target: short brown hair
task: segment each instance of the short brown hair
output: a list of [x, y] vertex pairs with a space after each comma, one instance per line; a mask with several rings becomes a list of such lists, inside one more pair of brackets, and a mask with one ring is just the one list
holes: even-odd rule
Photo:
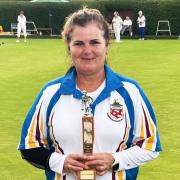
[[92, 22], [97, 22], [97, 23], [100, 27], [104, 34], [103, 35], [107, 45], [109, 42], [109, 31], [107, 23], [104, 18], [100, 11], [96, 9], [91, 9], [84, 7], [84, 8], [77, 11], [72, 14], [66, 18], [66, 21], [63, 29], [62, 36], [65, 41], [69, 44], [71, 40], [71, 34], [75, 25], [81, 26], [83, 27]]

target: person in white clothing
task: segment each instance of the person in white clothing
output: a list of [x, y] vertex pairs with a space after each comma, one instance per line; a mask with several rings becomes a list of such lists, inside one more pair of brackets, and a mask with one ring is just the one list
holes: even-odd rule
[[115, 11], [114, 14], [114, 16], [112, 20], [113, 30], [114, 30], [116, 42], [120, 42], [120, 32], [122, 28], [123, 21], [121, 17], [119, 15], [117, 11]]
[[20, 41], [20, 37], [22, 31], [23, 32], [24, 38], [24, 42], [27, 42], [26, 37], [27, 37], [26, 28], [26, 18], [23, 11], [20, 11], [20, 14], [18, 15], [17, 22], [18, 22], [17, 27], [17, 38], [16, 42], [19, 42]]
[[132, 22], [130, 18], [128, 17], [130, 16], [126, 16], [125, 20], [123, 21], [123, 25], [121, 31], [122, 36], [126, 30], [127, 31], [128, 31], [130, 36], [132, 36]]
[[139, 33], [140, 39], [139, 37], [140, 40], [144, 40], [145, 32], [146, 20], [145, 16], [144, 16], [142, 11], [139, 11], [138, 14], [139, 15], [137, 21], [139, 29]]
[[[144, 164], [157, 157], [161, 148], [155, 117], [151, 104], [138, 84], [133, 80], [125, 77], [114, 72], [106, 63], [108, 51], [109, 39], [109, 31], [107, 23], [101, 13], [96, 9], [83, 8], [70, 15], [66, 20], [62, 34], [65, 42], [72, 65], [64, 76], [58, 78], [46, 84], [40, 92], [38, 96], [27, 115], [23, 125], [20, 143], [18, 148], [21, 152], [22, 157], [36, 167], [40, 168], [45, 170], [46, 180], [77, 180], [77, 176], [81, 170], [96, 170], [96, 180], [131, 180], [135, 180], [137, 176], [139, 166]], [[84, 154], [83, 151], [82, 119], [84, 111], [92, 113], [94, 125], [93, 128], [90, 124], [87, 135], [93, 131], [94, 137], [92, 154]], [[91, 136], [88, 141], [92, 141]], [[87, 178], [89, 180], [95, 180]]]

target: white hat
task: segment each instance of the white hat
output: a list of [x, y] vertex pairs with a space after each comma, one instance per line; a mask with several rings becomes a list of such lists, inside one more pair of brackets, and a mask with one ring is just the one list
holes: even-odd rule
[[141, 11], [141, 10], [137, 13], [141, 15], [144, 13]]

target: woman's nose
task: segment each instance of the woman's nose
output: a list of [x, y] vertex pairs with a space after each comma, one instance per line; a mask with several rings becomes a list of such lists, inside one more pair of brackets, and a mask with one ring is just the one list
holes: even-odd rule
[[85, 44], [83, 52], [88, 54], [92, 52], [92, 48], [90, 44]]

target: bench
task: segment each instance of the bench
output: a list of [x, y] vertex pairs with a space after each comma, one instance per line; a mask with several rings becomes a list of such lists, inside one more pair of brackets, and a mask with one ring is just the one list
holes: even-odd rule
[[48, 35], [52, 35], [52, 28], [37, 28], [37, 31], [40, 32], [44, 32], [50, 34]]

